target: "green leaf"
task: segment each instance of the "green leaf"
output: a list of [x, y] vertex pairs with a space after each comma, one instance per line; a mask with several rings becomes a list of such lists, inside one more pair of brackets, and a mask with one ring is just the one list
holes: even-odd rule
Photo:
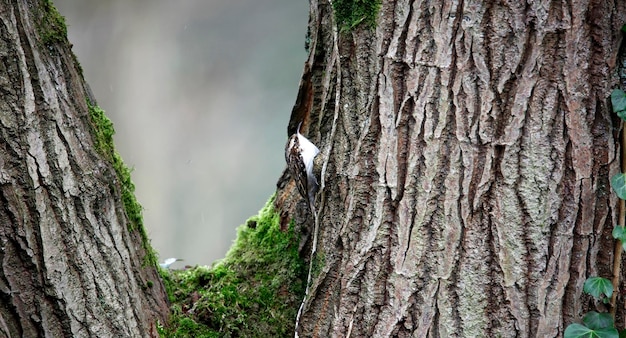
[[626, 24], [622, 26], [621, 30], [624, 32], [626, 32]]
[[623, 248], [625, 252], [626, 250], [626, 227], [625, 229], [623, 225], [615, 225], [617, 226], [613, 227], [613, 233], [612, 231], [613, 238], [614, 238], [622, 242], [622, 250]]
[[622, 173], [620, 173], [613, 176], [610, 181], [611, 186], [616, 193], [620, 199], [622, 199], [626, 200], [626, 174]]
[[603, 338], [619, 338], [619, 334], [616, 328], [604, 328], [602, 329], [593, 330], [595, 334], [596, 337]]
[[[614, 89], [611, 94], [611, 101], [613, 109], [613, 111], [619, 114], [619, 112], [624, 111], [626, 110], [626, 93], [620, 89]], [[622, 118], [622, 116], [619, 117]]]
[[619, 333], [619, 338], [626, 338], [626, 328], [625, 330], [621, 330]]
[[585, 282], [583, 286], [583, 291], [588, 294], [592, 295], [595, 299], [600, 299], [602, 294], [609, 298], [612, 296], [613, 291], [613, 287], [612, 283], [608, 279], [600, 277], [589, 277]]
[[614, 328], [614, 321], [612, 316], [608, 313], [599, 313], [594, 311], [590, 311], [584, 316], [583, 321], [585, 326], [593, 330], [608, 328]]
[[624, 251], [626, 251], [626, 228], [623, 226], [618, 225], [616, 226], [615, 226], [612, 232], [612, 236], [616, 239], [621, 241], [621, 244]]
[[591, 337], [590, 333], [594, 332], [590, 329], [582, 325], [577, 323], [573, 323], [573, 324], [568, 325], [564, 333], [564, 338], [572, 338], [587, 337]]
[[564, 338], [620, 338], [617, 330], [613, 328], [608, 328], [593, 330], [580, 324], [574, 323], [569, 325], [566, 329], [564, 333]]
[[625, 226], [616, 225], [618, 226], [615, 226], [612, 232], [613, 239], [614, 238], [623, 241], [626, 239], [626, 229], [623, 227]]

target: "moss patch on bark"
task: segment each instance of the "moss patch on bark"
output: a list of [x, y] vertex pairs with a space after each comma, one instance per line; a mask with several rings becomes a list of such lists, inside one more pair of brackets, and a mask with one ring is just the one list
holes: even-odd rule
[[361, 24], [364, 24], [371, 28], [376, 27], [376, 18], [381, 5], [381, 0], [336, 0], [332, 2], [336, 21], [342, 32], [343, 31], [348, 31]]
[[141, 237], [143, 247], [146, 253], [143, 264], [157, 266], [157, 259], [156, 254], [150, 244], [148, 236], [143, 223], [142, 208], [135, 196], [135, 186], [131, 179], [131, 169], [126, 166], [121, 157], [114, 148], [113, 137], [115, 131], [112, 123], [105, 114], [104, 110], [88, 102], [89, 111], [93, 127], [94, 142], [97, 151], [111, 163], [115, 171], [120, 182], [121, 188], [122, 201], [129, 221], [129, 231], [138, 231]]
[[48, 46], [53, 44], [67, 41], [67, 28], [65, 22], [65, 18], [59, 13], [50, 0], [42, 0], [40, 7], [41, 11], [37, 13], [40, 18], [37, 22], [37, 26], [39, 34], [44, 45]]

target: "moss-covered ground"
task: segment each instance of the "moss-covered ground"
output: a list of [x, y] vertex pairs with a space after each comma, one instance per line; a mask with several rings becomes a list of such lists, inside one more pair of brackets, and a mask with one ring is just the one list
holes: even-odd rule
[[287, 232], [280, 231], [279, 215], [274, 209], [274, 196], [258, 214], [239, 227], [236, 240], [224, 259], [210, 267], [198, 266], [185, 270], [160, 270], [172, 305], [170, 322], [160, 325], [160, 333], [162, 337], [287, 337], [293, 336], [294, 324], [297, 310], [304, 293], [305, 269], [297, 249], [298, 240], [291, 224]]

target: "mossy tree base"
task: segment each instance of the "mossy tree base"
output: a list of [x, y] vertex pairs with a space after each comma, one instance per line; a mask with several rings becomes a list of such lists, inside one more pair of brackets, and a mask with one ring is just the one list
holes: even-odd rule
[[172, 316], [169, 324], [162, 326], [160, 332], [163, 337], [280, 337], [289, 336], [293, 333], [296, 312], [304, 293], [305, 268], [303, 262], [298, 253], [297, 239], [292, 222], [286, 232], [280, 230], [279, 215], [274, 208], [274, 196], [258, 214], [239, 227], [237, 239], [224, 259], [211, 267], [199, 266], [186, 270], [161, 270], [172, 306]]

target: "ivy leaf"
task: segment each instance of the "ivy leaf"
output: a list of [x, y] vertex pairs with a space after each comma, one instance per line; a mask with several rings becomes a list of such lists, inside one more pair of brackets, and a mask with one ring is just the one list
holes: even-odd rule
[[564, 338], [572, 338], [587, 337], [591, 337], [590, 332], [594, 332], [593, 331], [583, 325], [577, 323], [573, 323], [573, 324], [568, 325], [564, 333]]
[[623, 226], [618, 225], [613, 228], [612, 234], [613, 238], [614, 238], [621, 241], [622, 247], [626, 252], [626, 230], [624, 226]]
[[620, 173], [613, 176], [610, 181], [611, 186], [616, 193], [620, 199], [622, 199], [626, 200], [626, 174], [622, 173]]
[[620, 89], [614, 89], [611, 94], [611, 101], [613, 109], [614, 112], [618, 114], [618, 116], [624, 120], [626, 120], [626, 93]]
[[574, 323], [569, 325], [566, 329], [564, 333], [564, 338], [620, 338], [617, 330], [613, 328], [608, 328], [593, 330], [581, 324]]
[[599, 313], [594, 311], [590, 311], [584, 316], [583, 321], [585, 326], [593, 330], [608, 328], [614, 328], [614, 321], [612, 316], [608, 313]]
[[616, 225], [618, 226], [615, 226], [612, 232], [613, 239], [614, 238], [623, 241], [626, 239], [626, 229], [623, 227], [625, 226]]
[[595, 334], [598, 338], [619, 338], [619, 334], [617, 330], [614, 328], [605, 328], [601, 329], [593, 330]]
[[602, 338], [616, 338], [620, 337], [618, 331], [614, 328], [605, 328], [601, 329], [593, 330], [593, 331], [597, 337]]
[[588, 294], [592, 295], [595, 299], [600, 299], [602, 294], [609, 298], [612, 296], [613, 291], [613, 287], [612, 283], [608, 279], [600, 277], [589, 277], [585, 282], [583, 286], [583, 291]]

